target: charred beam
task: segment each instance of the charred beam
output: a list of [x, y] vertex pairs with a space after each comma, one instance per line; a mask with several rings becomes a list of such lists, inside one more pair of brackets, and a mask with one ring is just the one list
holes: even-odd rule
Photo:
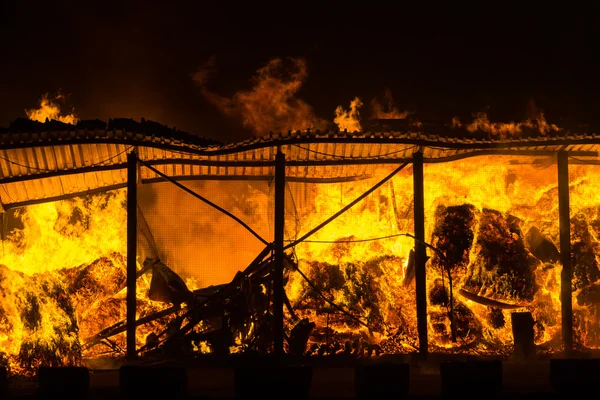
[[276, 355], [283, 355], [284, 333], [283, 325], [284, 287], [284, 231], [285, 209], [285, 173], [286, 163], [285, 156], [279, 148], [276, 157], [275, 180], [274, 241], [274, 255], [275, 265], [273, 277], [273, 298], [274, 336], [274, 351]]
[[561, 278], [561, 302], [562, 324], [562, 335], [566, 354], [571, 353], [573, 349], [573, 322], [572, 299], [572, 281], [571, 252], [570, 229], [570, 201], [569, 197], [568, 152], [563, 150], [559, 152], [557, 156], [558, 166], [558, 189], [559, 211], [560, 247], [560, 256], [562, 265]]
[[136, 266], [137, 248], [137, 179], [138, 175], [137, 160], [137, 155], [133, 151], [128, 154], [127, 209], [127, 295], [126, 299], [127, 303], [127, 331], [126, 335], [127, 353], [127, 358], [131, 360], [136, 358], [136, 290], [137, 270]]
[[463, 289], [459, 289], [459, 294], [466, 299], [485, 306], [492, 307], [505, 310], [512, 310], [526, 307], [524, 305], [515, 305], [502, 302], [493, 299], [489, 299], [467, 291]]
[[423, 152], [416, 152], [413, 156], [413, 174], [414, 196], [414, 223], [415, 245], [415, 269], [416, 291], [417, 322], [417, 326], [419, 341], [419, 349], [422, 355], [427, 355], [428, 350], [427, 314], [426, 281], [426, 272], [425, 268], [426, 258], [425, 238], [424, 207], [423, 162]]

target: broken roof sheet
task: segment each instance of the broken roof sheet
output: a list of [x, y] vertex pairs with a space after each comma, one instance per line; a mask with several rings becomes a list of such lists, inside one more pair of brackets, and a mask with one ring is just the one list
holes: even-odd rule
[[[120, 188], [126, 185], [127, 154], [135, 150], [140, 158], [174, 179], [213, 179], [220, 180], [237, 179], [258, 180], [273, 179], [275, 156], [279, 148], [286, 156], [286, 175], [289, 180], [316, 182], [331, 182], [358, 179], [370, 176], [377, 169], [411, 160], [414, 152], [423, 151], [425, 163], [444, 162], [482, 155], [550, 156], [561, 150], [569, 151], [572, 155], [597, 161], [597, 153], [600, 149], [600, 137], [590, 133], [578, 134], [564, 131], [551, 135], [544, 135], [528, 132], [517, 138], [503, 138], [455, 131], [446, 126], [438, 126], [439, 133], [434, 133], [434, 127], [427, 125], [414, 126], [406, 125], [403, 130], [372, 132], [318, 132], [302, 131], [268, 135], [235, 143], [224, 144], [144, 120], [140, 122], [125, 120], [111, 120], [105, 124], [100, 121], [83, 121], [77, 127], [52, 121], [45, 124], [24, 120], [0, 132], [0, 199], [5, 208], [71, 197], [92, 192]], [[140, 168], [142, 182], [156, 182], [162, 179], [146, 168]]]

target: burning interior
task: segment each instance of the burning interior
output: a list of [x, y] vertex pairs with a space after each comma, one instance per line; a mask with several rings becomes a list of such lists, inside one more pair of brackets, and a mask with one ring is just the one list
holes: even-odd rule
[[[14, 373], [27, 374], [40, 365], [71, 365], [102, 357], [138, 356], [152, 359], [246, 352], [266, 353], [280, 350], [295, 354], [324, 355], [344, 353], [360, 356], [424, 351], [453, 353], [511, 355], [514, 344], [513, 314], [530, 313], [537, 352], [554, 353], [569, 347], [590, 350], [600, 347], [600, 267], [600, 209], [593, 177], [598, 161], [596, 138], [586, 136], [472, 140], [432, 136], [423, 125], [418, 135], [409, 130], [386, 134], [302, 133], [268, 137], [230, 145], [212, 144], [154, 124], [111, 121], [112, 126], [50, 126], [42, 123], [27, 131], [15, 129], [2, 133], [2, 251], [0, 255], [0, 361]], [[560, 178], [567, 172], [567, 240], [565, 244], [564, 199]], [[560, 302], [563, 293], [572, 293], [572, 304]], [[136, 342], [127, 341], [133, 331]]]

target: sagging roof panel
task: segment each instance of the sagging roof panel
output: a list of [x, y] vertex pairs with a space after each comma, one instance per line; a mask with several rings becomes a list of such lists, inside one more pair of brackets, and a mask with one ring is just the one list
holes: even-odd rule
[[[600, 138], [593, 134], [576, 134], [563, 132], [553, 135], [536, 135], [509, 139], [484, 136], [443, 136], [431, 133], [430, 126], [425, 132], [415, 131], [413, 127], [405, 131], [348, 133], [344, 132], [299, 132], [267, 136], [236, 143], [222, 144], [172, 130], [159, 128], [148, 121], [143, 121], [150, 131], [144, 132], [144, 124], [133, 125], [123, 122], [119, 125], [111, 121], [104, 129], [96, 129], [99, 125], [82, 125], [85, 129], [64, 124], [58, 126], [61, 130], [43, 131], [44, 124], [37, 124], [32, 132], [8, 130], [0, 133], [0, 199], [5, 208], [126, 186], [127, 153], [135, 150], [138, 157], [168, 176], [181, 180], [190, 179], [273, 179], [275, 156], [279, 148], [286, 156], [286, 175], [289, 180], [331, 182], [365, 178], [382, 166], [391, 166], [410, 160], [415, 152], [423, 151], [425, 163], [444, 162], [482, 155], [549, 156], [561, 150], [570, 151], [572, 156], [599, 162], [597, 152], [600, 147]], [[140, 168], [142, 182], [155, 182], [162, 179], [146, 168]], [[133, 132], [118, 127], [133, 127]]]

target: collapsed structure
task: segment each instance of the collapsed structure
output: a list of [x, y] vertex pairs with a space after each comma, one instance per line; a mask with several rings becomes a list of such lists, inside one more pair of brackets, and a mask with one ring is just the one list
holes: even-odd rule
[[[127, 253], [72, 266], [50, 277], [1, 265], [2, 280], [19, 280], [23, 291], [38, 284], [47, 298], [31, 293], [14, 304], [22, 330], [41, 333], [40, 309], [60, 299], [55, 310], [65, 317], [53, 324], [52, 344], [22, 341], [13, 349], [9, 333], [16, 321], [4, 318], [0, 340], [24, 370], [41, 364], [62, 365], [75, 361], [100, 344], [116, 354], [159, 356], [185, 355], [189, 347], [227, 354], [238, 337], [247, 349], [266, 352], [377, 354], [387, 352], [462, 350], [503, 353], [523, 312], [531, 316], [534, 341], [550, 350], [599, 347], [600, 332], [593, 328], [600, 313], [599, 300], [598, 235], [600, 204], [596, 203], [589, 171], [598, 163], [599, 137], [562, 131], [550, 137], [532, 131], [511, 139], [463, 131], [457, 127], [399, 121], [379, 121], [378, 132], [288, 132], [225, 145], [142, 120], [82, 121], [76, 126], [51, 121], [44, 124], [19, 119], [0, 134], [0, 200], [3, 211], [124, 189], [128, 192], [105, 200], [126, 208]], [[138, 204], [138, 190], [141, 186], [167, 182], [243, 226], [264, 248], [227, 283], [193, 289], [156, 253], [153, 235]], [[189, 189], [185, 181], [239, 181], [272, 183], [273, 191], [267, 217], [273, 237], [267, 237], [203, 193]], [[290, 184], [314, 187], [335, 187], [334, 192], [316, 189], [302, 205], [320, 212], [297, 211], [294, 216], [312, 224], [290, 234], [289, 200]], [[375, 237], [366, 235], [372, 222], [350, 223], [318, 236], [354, 209], [354, 222], [371, 212], [393, 232]], [[80, 329], [90, 295], [105, 299], [98, 311], [121, 317], [87, 323], [85, 332]], [[316, 251], [299, 248], [311, 242], [329, 247]], [[355, 246], [369, 242], [360, 252]], [[136, 330], [144, 335], [136, 343]], [[2, 305], [5, 316], [11, 306]]]

